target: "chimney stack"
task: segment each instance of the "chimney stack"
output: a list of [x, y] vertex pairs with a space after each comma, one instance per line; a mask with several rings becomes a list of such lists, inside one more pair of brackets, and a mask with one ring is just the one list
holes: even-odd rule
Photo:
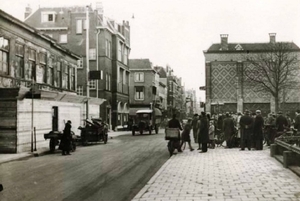
[[269, 33], [270, 39], [270, 43], [274, 44], [275, 42], [276, 44], [276, 33]]
[[221, 37], [221, 50], [228, 50], [228, 34], [222, 34], [220, 35]]
[[25, 19], [32, 13], [32, 9], [29, 4], [28, 4], [26, 8], [25, 9], [25, 16], [24, 14]]

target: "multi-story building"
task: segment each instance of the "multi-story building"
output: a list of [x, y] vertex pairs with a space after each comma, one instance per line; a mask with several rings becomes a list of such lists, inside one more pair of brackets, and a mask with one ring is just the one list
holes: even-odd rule
[[186, 90], [185, 92], [186, 96], [185, 94], [186, 100], [186, 111], [187, 117], [192, 118], [194, 114], [196, 114], [197, 113], [196, 108], [197, 97], [196, 96], [196, 91], [193, 89], [188, 89], [190, 90]]
[[[37, 150], [48, 147], [49, 141], [46, 141], [43, 134], [53, 130], [63, 131], [66, 120], [71, 120], [74, 133], [79, 134], [78, 126], [82, 125], [82, 116], [86, 113], [84, 105], [86, 97], [76, 95], [77, 79], [77, 62], [81, 57], [71, 52], [59, 44], [53, 39], [40, 33], [39, 31], [4, 12], [0, 10], [0, 113], [0, 153], [12, 153], [29, 151], [33, 151], [33, 143]], [[91, 98], [91, 108], [94, 109], [99, 107], [98, 99]], [[93, 111], [94, 115], [99, 115], [97, 111]]]
[[167, 84], [167, 76], [165, 68], [159, 66], [155, 66], [154, 68], [158, 74], [159, 76], [159, 93], [160, 105], [159, 107], [161, 110], [164, 118], [165, 117], [167, 116], [167, 95], [168, 91]]
[[[72, 7], [40, 8], [36, 11], [30, 14], [30, 9], [27, 8], [25, 22], [56, 40], [63, 46], [80, 55], [81, 59], [79, 63], [78, 74], [78, 80], [77, 93], [81, 95], [86, 95], [88, 83], [90, 92], [89, 96], [99, 98], [103, 103], [100, 107], [100, 117], [104, 120], [114, 129], [117, 125], [121, 125], [127, 121], [129, 97], [129, 77], [128, 58], [130, 50], [130, 29], [129, 22], [124, 21], [120, 24], [108, 18], [103, 15], [103, 9], [102, 5], [98, 3], [95, 10], [90, 7], [84, 7], [78, 6]], [[89, 64], [89, 70], [94, 72], [90, 74], [89, 82], [87, 82], [87, 67]], [[88, 44], [85, 42], [89, 40]]]
[[[227, 112], [241, 112], [247, 109], [254, 112], [256, 109], [260, 109], [264, 115], [270, 112], [275, 112], [275, 102], [273, 97], [268, 93], [260, 91], [254, 90], [254, 87], [247, 84], [244, 71], [247, 66], [248, 69], [251, 65], [245, 55], [258, 55], [266, 52], [266, 46], [276, 43], [275, 34], [270, 34], [270, 41], [265, 43], [228, 43], [228, 34], [221, 34], [221, 43], [213, 44], [204, 52], [206, 67], [205, 66], [206, 74], [206, 102], [205, 100], [206, 112], [216, 113]], [[299, 108], [300, 102], [299, 89], [289, 89], [290, 98], [287, 100], [281, 99], [285, 102], [283, 103], [291, 112]], [[300, 51], [299, 47], [292, 42], [287, 42], [288, 47], [290, 48], [286, 50], [297, 54], [299, 59]]]
[[156, 112], [160, 114], [162, 112], [158, 108], [160, 102], [159, 91], [159, 74], [153, 69], [152, 64], [149, 59], [130, 59], [130, 72], [131, 70], [130, 79], [130, 115], [135, 116], [136, 111], [140, 109], [155, 109]]

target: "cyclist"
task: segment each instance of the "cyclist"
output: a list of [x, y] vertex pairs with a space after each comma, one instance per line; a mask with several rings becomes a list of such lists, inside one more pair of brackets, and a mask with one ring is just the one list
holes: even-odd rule
[[[178, 119], [176, 119], [176, 114], [173, 114], [172, 118], [173, 117], [168, 123], [168, 128], [178, 128], [179, 130], [183, 130], [181, 125]], [[173, 141], [176, 146], [175, 146], [178, 151], [178, 152], [182, 152], [180, 144], [180, 139], [176, 140], [174, 139]], [[170, 144], [170, 141], [169, 142]]]

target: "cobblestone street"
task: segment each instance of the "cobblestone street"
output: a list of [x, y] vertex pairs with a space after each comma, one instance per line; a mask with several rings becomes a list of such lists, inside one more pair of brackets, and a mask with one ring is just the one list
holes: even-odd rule
[[144, 201], [159, 200], [164, 201], [168, 200], [177, 201], [217, 201], [221, 200], [232, 201], [258, 201], [280, 200], [284, 201], [293, 200], [300, 200], [300, 179], [288, 169], [283, 168], [282, 164], [269, 156], [270, 150], [268, 149], [261, 151], [239, 151], [239, 149], [225, 149], [219, 147], [213, 150], [209, 149], [207, 153], [201, 154], [196, 151], [191, 152], [187, 150], [172, 157], [136, 196], [132, 201]]

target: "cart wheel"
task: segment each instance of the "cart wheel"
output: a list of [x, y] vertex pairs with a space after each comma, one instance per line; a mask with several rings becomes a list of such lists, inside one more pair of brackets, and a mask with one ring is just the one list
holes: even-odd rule
[[132, 133], [133, 137], [135, 135], [135, 131], [133, 127]]
[[50, 152], [53, 153], [54, 153], [56, 144], [55, 139], [51, 138], [49, 144]]
[[108, 135], [106, 134], [104, 134], [103, 138], [104, 144], [106, 144], [108, 140]]
[[174, 143], [171, 139], [168, 143], [168, 149], [170, 154], [170, 158], [173, 154], [175, 149], [174, 144]]

